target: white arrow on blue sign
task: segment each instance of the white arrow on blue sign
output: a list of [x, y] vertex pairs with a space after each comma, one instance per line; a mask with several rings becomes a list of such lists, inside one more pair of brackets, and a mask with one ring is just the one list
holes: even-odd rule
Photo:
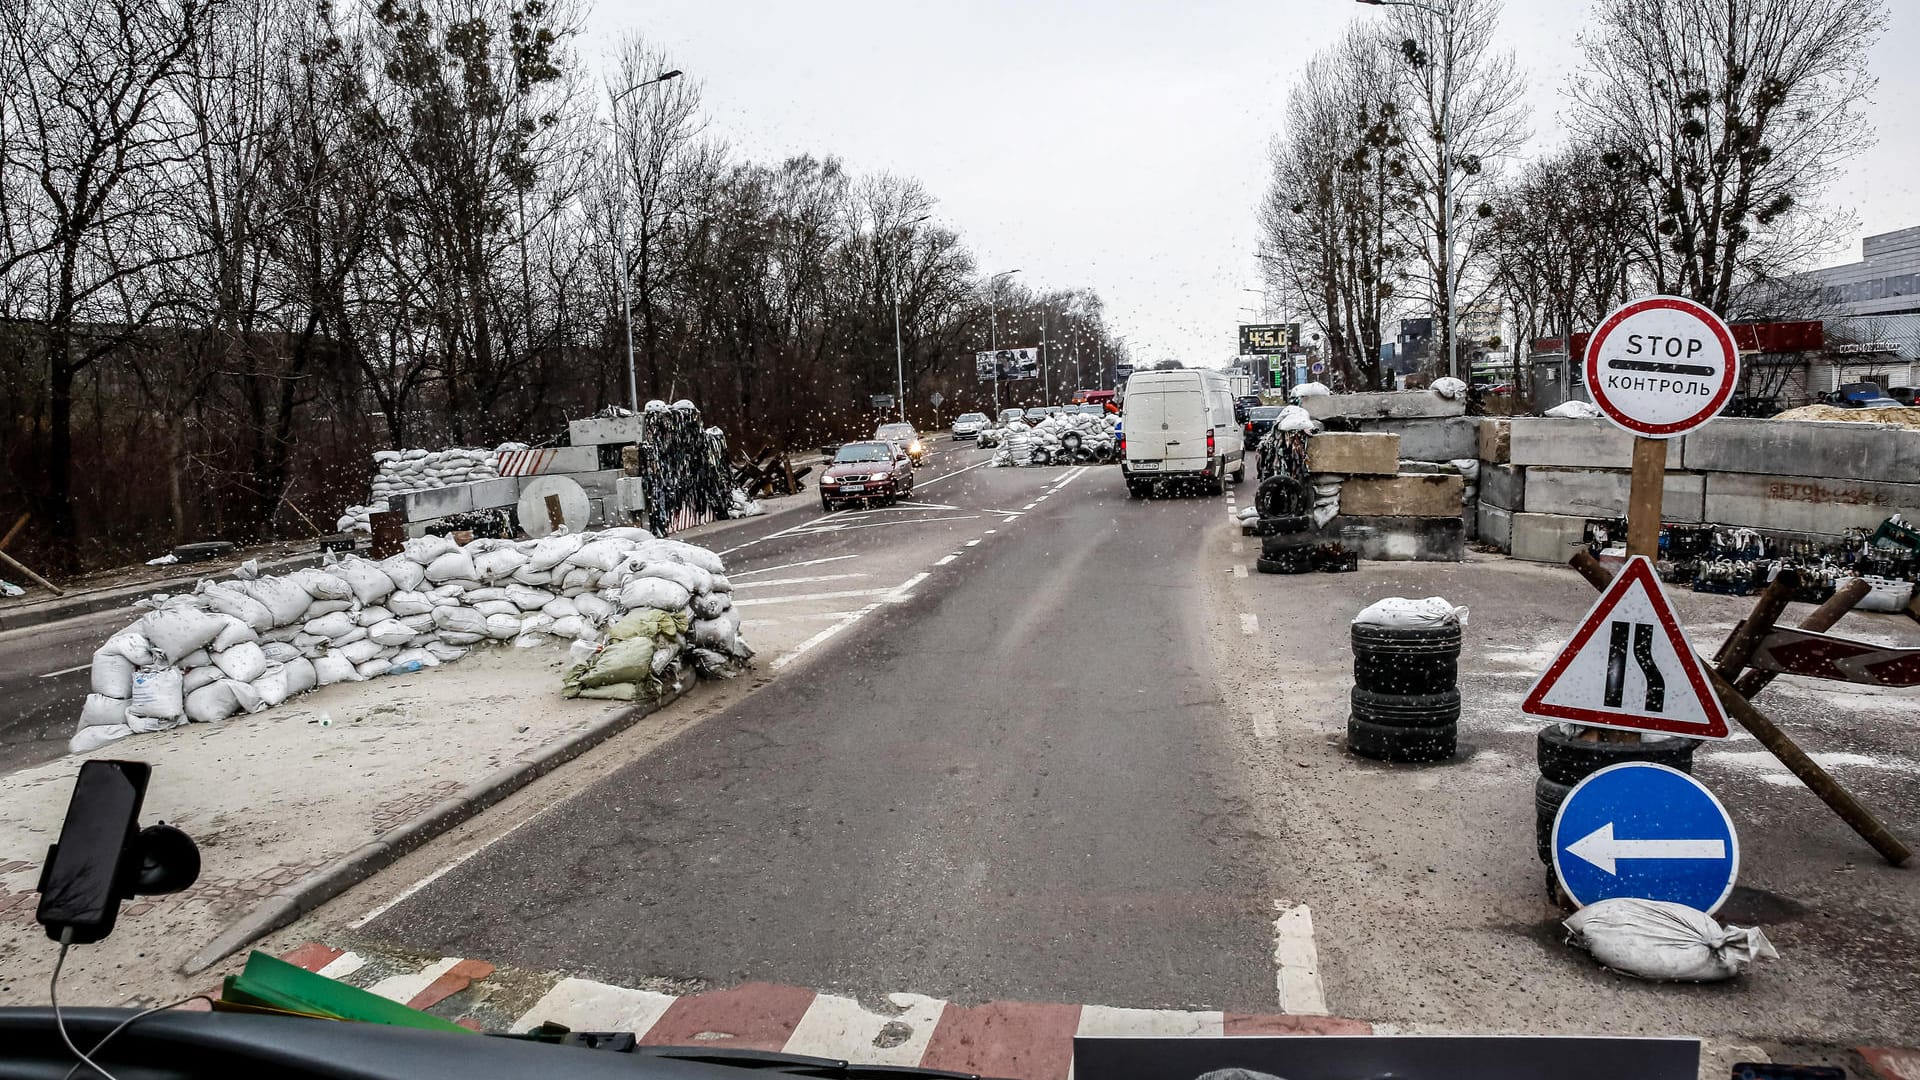
[[1694, 778], [1669, 766], [1631, 761], [1608, 767], [1586, 777], [1568, 793], [1555, 819], [1553, 834], [1554, 869], [1569, 896], [1582, 906], [1618, 896], [1680, 903], [1711, 915], [1732, 892], [1739, 866], [1738, 844], [1731, 818], [1717, 798]]

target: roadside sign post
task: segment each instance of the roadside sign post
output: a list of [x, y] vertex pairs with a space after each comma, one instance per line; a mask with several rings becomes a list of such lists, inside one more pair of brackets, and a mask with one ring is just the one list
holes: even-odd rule
[[941, 426], [939, 410], [944, 400], [944, 396], [941, 392], [936, 390], [929, 397], [930, 402], [935, 411], [935, 430]]

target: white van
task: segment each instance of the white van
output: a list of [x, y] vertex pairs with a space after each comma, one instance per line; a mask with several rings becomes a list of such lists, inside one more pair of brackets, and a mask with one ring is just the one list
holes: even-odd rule
[[1159, 478], [1183, 478], [1201, 481], [1213, 495], [1220, 493], [1227, 477], [1237, 484], [1244, 478], [1244, 432], [1236, 418], [1229, 383], [1221, 373], [1206, 369], [1137, 371], [1127, 380], [1121, 424], [1123, 440], [1122, 470], [1130, 496], [1144, 497]]

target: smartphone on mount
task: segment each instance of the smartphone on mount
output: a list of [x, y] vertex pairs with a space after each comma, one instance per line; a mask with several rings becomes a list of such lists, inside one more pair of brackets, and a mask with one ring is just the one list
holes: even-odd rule
[[36, 915], [51, 939], [60, 940], [69, 933], [72, 945], [101, 941], [113, 931], [122, 898], [131, 897], [141, 864], [136, 855], [139, 817], [152, 768], [142, 761], [93, 760], [82, 763], [58, 841], [50, 848], [39, 884], [40, 899]]

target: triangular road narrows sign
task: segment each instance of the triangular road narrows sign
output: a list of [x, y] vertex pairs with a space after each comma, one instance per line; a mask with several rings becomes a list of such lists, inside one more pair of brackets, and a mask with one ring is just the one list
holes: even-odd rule
[[1717, 739], [1730, 735], [1725, 715], [1694, 648], [1687, 639], [1647, 557], [1635, 555], [1589, 610], [1574, 635], [1523, 698], [1523, 713], [1589, 725]]

